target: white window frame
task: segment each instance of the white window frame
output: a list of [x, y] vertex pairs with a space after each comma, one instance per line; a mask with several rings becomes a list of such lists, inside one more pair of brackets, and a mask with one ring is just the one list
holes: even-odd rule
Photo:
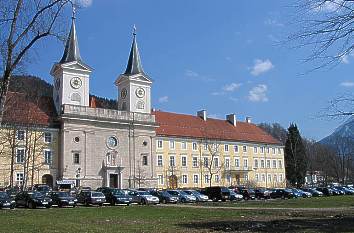
[[256, 182], [259, 182], [259, 174], [257, 173], [256, 172], [255, 177]]
[[175, 147], [175, 141], [173, 140], [169, 140], [169, 149], [174, 150], [175, 150], [176, 145]]
[[22, 185], [24, 180], [24, 173], [22, 172], [16, 172], [16, 177], [15, 175], [16, 179], [16, 183], [19, 185]]
[[283, 161], [282, 160], [278, 160], [278, 168], [283, 168]]
[[218, 174], [214, 175], [214, 181], [215, 183], [219, 183], [220, 182], [220, 178]]
[[[185, 156], [181, 156], [181, 166], [183, 167], [187, 167], [188, 166], [187, 157], [188, 156], [183, 155]], [[185, 161], [185, 165], [184, 163]]]
[[158, 174], [158, 184], [160, 185], [164, 185], [164, 179], [162, 174]]
[[224, 150], [225, 152], [229, 152], [229, 145], [227, 144], [224, 145]]
[[192, 149], [193, 151], [197, 151], [198, 149], [198, 144], [196, 142], [192, 142]]
[[204, 183], [207, 184], [209, 183], [209, 174], [205, 174], [204, 177]]
[[267, 180], [270, 184], [272, 181], [272, 175], [270, 174], [268, 174], [268, 180]]
[[258, 147], [256, 146], [254, 146], [254, 154], [257, 154], [258, 152]]
[[213, 166], [214, 168], [218, 168], [220, 165], [219, 160], [220, 162], [219, 157], [214, 157]]
[[281, 154], [281, 148], [278, 148], [278, 154]]
[[230, 158], [225, 158], [225, 168], [230, 168]]
[[263, 146], [261, 147], [260, 148], [260, 153], [263, 154], [264, 152], [265, 151]]
[[[20, 141], [24, 141], [26, 137], [26, 131], [21, 129], [18, 129], [16, 132], [16, 140]], [[19, 132], [23, 132], [23, 138], [19, 138]]]
[[182, 184], [188, 184], [188, 175], [184, 174], [182, 176]]
[[[169, 155], [169, 167], [175, 167], [176, 165], [175, 155]], [[173, 160], [173, 165], [172, 163]], [[174, 159], [171, 159], [172, 158]]]
[[242, 148], [243, 153], [247, 153], [247, 146], [245, 144]]
[[181, 141], [181, 150], [187, 150], [187, 142], [185, 141]]
[[266, 161], [266, 168], [271, 168], [271, 161], [272, 160], [268, 159]]
[[157, 148], [159, 149], [163, 149], [163, 140], [159, 139], [157, 141]]
[[275, 169], [277, 168], [277, 160], [272, 160], [272, 168]]
[[238, 145], [234, 145], [234, 151], [235, 153], [239, 153], [239, 150]]
[[199, 174], [194, 174], [193, 177], [193, 182], [194, 184], [198, 184], [199, 182]]
[[[26, 152], [25, 148], [19, 147], [20, 148], [16, 148], [16, 163], [19, 164], [23, 164], [25, 162], [26, 156]], [[19, 160], [18, 153], [18, 151], [23, 151], [23, 156], [22, 154], [21, 160]]]
[[[79, 164], [81, 163], [81, 153], [79, 152], [73, 152], [72, 155], [73, 160], [73, 164]], [[78, 159], [79, 159], [78, 163], [75, 162], [75, 154], [78, 154]]]
[[261, 181], [263, 182], [267, 181], [266, 180], [265, 174], [261, 174]]
[[[53, 139], [53, 134], [50, 132], [44, 132], [43, 137], [44, 137], [43, 141], [44, 139], [44, 143], [52, 143]], [[49, 135], [50, 140], [48, 142], [47, 139], [48, 138], [46, 134], [50, 134]]]
[[240, 158], [238, 157], [234, 159], [234, 163], [236, 168], [239, 168], [240, 166]]
[[243, 167], [247, 169], [249, 167], [248, 164], [248, 160], [249, 159], [245, 158], [243, 160]]
[[261, 166], [259, 167], [264, 168], [266, 167], [265, 160], [263, 159], [261, 159]]
[[257, 168], [259, 167], [259, 160], [255, 158], [254, 161], [254, 167]]
[[158, 167], [162, 167], [163, 165], [163, 155], [157, 155], [157, 165]]
[[[52, 165], [53, 161], [53, 151], [50, 149], [45, 149], [43, 150], [44, 164], [51, 165]], [[49, 156], [45, 153], [50, 152], [49, 158], [50, 156], [50, 160], [48, 163], [48, 159], [47, 156]]]
[[198, 167], [198, 157], [197, 156], [193, 156], [192, 159], [192, 167], [194, 168]]
[[208, 168], [209, 166], [209, 158], [207, 157], [203, 157], [203, 167]]
[[272, 150], [272, 154], [275, 155], [276, 154], [276, 150], [273, 146]]

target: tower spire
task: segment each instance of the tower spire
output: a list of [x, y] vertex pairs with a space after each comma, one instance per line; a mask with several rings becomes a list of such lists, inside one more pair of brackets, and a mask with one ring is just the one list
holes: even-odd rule
[[76, 9], [74, 4], [72, 4], [72, 22], [70, 32], [66, 42], [64, 53], [62, 58], [60, 61], [60, 63], [66, 63], [76, 61], [82, 62], [79, 49], [78, 40], [76, 32], [75, 20], [76, 18]]
[[134, 24], [133, 29], [133, 39], [130, 53], [126, 70], [124, 74], [126, 75], [145, 74], [142, 67], [141, 62], [140, 56], [136, 40], [136, 27]]

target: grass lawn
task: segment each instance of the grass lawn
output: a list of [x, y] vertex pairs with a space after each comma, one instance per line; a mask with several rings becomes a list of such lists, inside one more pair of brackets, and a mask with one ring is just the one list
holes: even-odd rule
[[[165, 206], [122, 206], [97, 208], [91, 207], [39, 209], [33, 210], [28, 209], [0, 210], [0, 233], [9, 232], [13, 233], [22, 232], [39, 232], [91, 233], [102, 232], [106, 233], [115, 232], [210, 232], [214, 231], [223, 232], [227, 231], [238, 232], [248, 231], [253, 232], [277, 232], [281, 231], [288, 232], [354, 232], [354, 208], [348, 208], [347, 210], [323, 211], [293, 210], [289, 211], [279, 210], [245, 210], [205, 208], [193, 208], [177, 207], [173, 205]], [[287, 208], [295, 205], [293, 201], [298, 201], [300, 207], [315, 206], [329, 207], [325, 203], [331, 200], [339, 204], [331, 206], [342, 206], [348, 203], [353, 206], [354, 197], [349, 198], [345, 197], [336, 198], [325, 198], [319, 199], [315, 198], [306, 200], [285, 200]], [[234, 204], [248, 206], [263, 206], [263, 202], [253, 202], [259, 205], [248, 202]], [[283, 200], [273, 202], [273, 206], [284, 206]], [[222, 206], [226, 203], [211, 203]], [[308, 204], [312, 201], [317, 204]]]
[[331, 208], [350, 207], [354, 207], [354, 195], [352, 196], [342, 196], [320, 197], [306, 198], [290, 199], [281, 200], [283, 199], [277, 199], [254, 201], [228, 202], [223, 202], [225, 203], [220, 202], [216, 203], [211, 202], [198, 204], [200, 205], [215, 206], [220, 206], [245, 207], [251, 207], [274, 208]]

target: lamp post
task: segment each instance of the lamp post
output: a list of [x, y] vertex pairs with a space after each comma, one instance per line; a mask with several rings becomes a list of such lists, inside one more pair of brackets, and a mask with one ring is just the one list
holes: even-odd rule
[[80, 176], [81, 168], [79, 167], [76, 171], [76, 187], [80, 187]]

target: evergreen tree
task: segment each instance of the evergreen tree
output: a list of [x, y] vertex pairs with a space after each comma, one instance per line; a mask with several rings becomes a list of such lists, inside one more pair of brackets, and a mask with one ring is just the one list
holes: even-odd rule
[[285, 146], [285, 161], [286, 177], [292, 186], [301, 187], [305, 183], [305, 179], [307, 167], [306, 151], [300, 134], [296, 124], [292, 123], [288, 129], [287, 138]]

